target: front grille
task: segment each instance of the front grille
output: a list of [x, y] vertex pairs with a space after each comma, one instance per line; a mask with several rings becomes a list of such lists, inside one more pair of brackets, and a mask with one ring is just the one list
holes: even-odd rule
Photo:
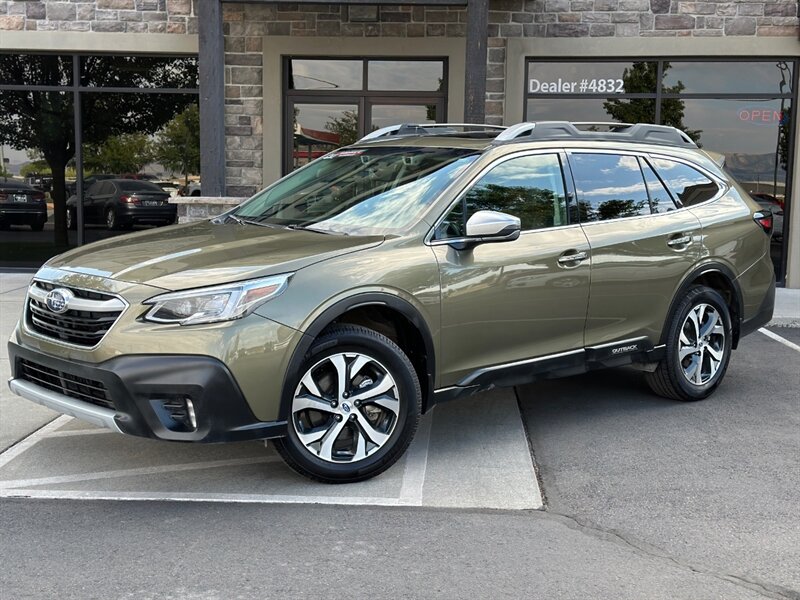
[[62, 313], [52, 312], [48, 307], [45, 299], [48, 292], [60, 286], [49, 283], [36, 281], [29, 290], [28, 307], [26, 318], [29, 329], [41, 335], [80, 346], [91, 347], [97, 345], [121, 314], [125, 305], [119, 298], [103, 293], [67, 287], [74, 297], [72, 303], [76, 305]]
[[54, 369], [25, 359], [20, 359], [19, 377], [23, 379], [52, 391], [99, 406], [113, 409], [115, 408], [103, 383], [101, 382]]

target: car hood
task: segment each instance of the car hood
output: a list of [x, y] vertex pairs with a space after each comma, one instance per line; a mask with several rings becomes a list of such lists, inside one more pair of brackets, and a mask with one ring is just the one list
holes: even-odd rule
[[349, 236], [324, 234], [307, 231], [234, 224], [215, 224], [209, 221], [157, 229], [105, 240], [75, 249], [50, 260], [46, 266], [73, 272], [109, 278], [130, 283], [144, 284], [168, 290], [179, 290], [243, 280], [294, 271], [315, 263], [343, 254], [377, 246], [383, 242], [383, 236]]

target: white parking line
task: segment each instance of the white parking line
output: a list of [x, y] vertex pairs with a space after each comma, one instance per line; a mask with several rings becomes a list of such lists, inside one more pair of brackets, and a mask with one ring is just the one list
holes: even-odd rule
[[400, 500], [404, 505], [422, 506], [423, 490], [426, 474], [432, 425], [434, 414], [433, 410], [425, 418], [421, 419], [414, 441], [408, 451], [400, 494]]
[[267, 463], [280, 462], [280, 458], [276, 456], [268, 456], [264, 457], [257, 457], [166, 465], [138, 468], [84, 473], [72, 475], [44, 477], [38, 478], [0, 481], [0, 489], [16, 489], [44, 485], [53, 485], [122, 477], [191, 471], [223, 467]]
[[70, 421], [72, 418], [65, 415], [61, 415], [46, 425], [37, 430], [8, 449], [0, 455], [0, 468], [4, 467], [5, 465], [36, 444], [42, 439], [48, 436]]
[[264, 504], [301, 504], [395, 506], [410, 506], [398, 498], [390, 497], [345, 497], [310, 495], [306, 496], [288, 495], [188, 493], [123, 492], [67, 491], [0, 489], [0, 498], [28, 498], [70, 500], [154, 501], [201, 502]]
[[760, 328], [758, 331], [770, 338], [796, 351], [800, 352], [800, 346], [765, 328]]

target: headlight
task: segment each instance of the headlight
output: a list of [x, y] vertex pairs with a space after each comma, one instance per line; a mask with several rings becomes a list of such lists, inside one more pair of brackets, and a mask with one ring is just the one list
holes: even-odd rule
[[292, 273], [221, 286], [202, 288], [181, 292], [163, 294], [146, 300], [144, 304], [153, 306], [144, 317], [146, 321], [186, 325], [216, 322], [237, 319], [248, 315], [258, 306], [269, 299], [279, 295], [285, 289]]

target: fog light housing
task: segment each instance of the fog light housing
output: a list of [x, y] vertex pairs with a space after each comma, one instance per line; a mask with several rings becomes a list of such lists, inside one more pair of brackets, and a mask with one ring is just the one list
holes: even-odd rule
[[197, 430], [197, 422], [196, 415], [193, 403], [189, 396], [181, 395], [171, 395], [166, 397], [152, 398], [150, 401], [151, 406], [161, 422], [167, 429], [177, 432], [192, 432]]

